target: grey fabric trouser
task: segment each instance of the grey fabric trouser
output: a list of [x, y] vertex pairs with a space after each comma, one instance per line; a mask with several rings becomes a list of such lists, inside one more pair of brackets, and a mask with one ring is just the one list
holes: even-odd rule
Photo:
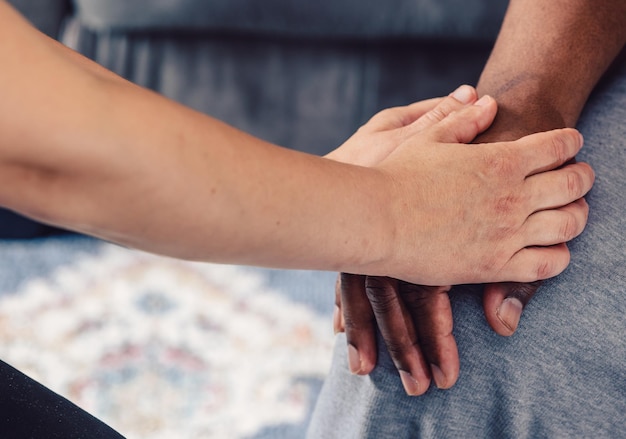
[[626, 438], [626, 151], [626, 63], [622, 63], [598, 88], [586, 108], [579, 126], [587, 142], [578, 158], [591, 164], [597, 175], [596, 184], [587, 199], [591, 208], [589, 223], [584, 234], [571, 244], [572, 263], [565, 273], [545, 283], [525, 310], [517, 333], [509, 338], [498, 336], [490, 330], [483, 317], [479, 287], [457, 287], [452, 295], [455, 324], [454, 334], [459, 346], [461, 361], [461, 376], [452, 390], [442, 391], [432, 388], [425, 396], [407, 397], [386, 350], [379, 347], [379, 365], [369, 377], [352, 376], [348, 371], [345, 336], [338, 336], [332, 368], [319, 400], [309, 431], [310, 438], [497, 438]]

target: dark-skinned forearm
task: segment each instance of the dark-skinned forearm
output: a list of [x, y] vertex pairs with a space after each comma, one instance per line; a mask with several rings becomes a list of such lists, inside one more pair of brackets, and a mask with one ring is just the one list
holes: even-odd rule
[[498, 101], [500, 110], [493, 131], [505, 133], [510, 137], [527, 134], [535, 131], [575, 125], [586, 101], [593, 88], [626, 43], [626, 3], [622, 0], [550, 0], [512, 0], [496, 44], [478, 84], [479, 94], [491, 94]]

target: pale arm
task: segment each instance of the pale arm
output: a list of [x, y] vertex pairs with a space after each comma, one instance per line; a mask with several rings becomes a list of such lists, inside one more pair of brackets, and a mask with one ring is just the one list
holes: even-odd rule
[[[278, 148], [127, 82], [48, 39], [31, 28], [5, 2], [0, 2], [0, 39], [2, 98], [0, 105], [1, 204], [32, 217], [134, 247], [184, 258], [246, 263], [331, 269], [347, 264], [362, 265], [369, 245], [375, 246], [378, 254], [384, 246], [367, 237], [369, 227], [386, 228], [386, 217], [374, 207], [380, 188], [376, 172]], [[369, 218], [369, 222], [358, 221], [356, 211]], [[334, 230], [323, 226], [331, 223], [339, 225]], [[362, 190], [354, 191], [357, 180]], [[329, 245], [332, 239], [342, 245]], [[354, 233], [348, 234], [347, 223]]]
[[[465, 144], [490, 125], [497, 108], [493, 100], [458, 111], [424, 129], [416, 124], [385, 132], [362, 130], [350, 141], [365, 145], [388, 140], [394, 146], [380, 163], [370, 168], [346, 164], [277, 147], [127, 82], [69, 51], [28, 26], [6, 3], [0, 1], [0, 96], [0, 204], [39, 220], [153, 252], [190, 259], [281, 267], [346, 271], [392, 276], [416, 282], [435, 284], [492, 280], [532, 280], [553, 276], [565, 268], [569, 256], [562, 244], [581, 231], [586, 219], [585, 206], [577, 207], [574, 227], [563, 235], [563, 216], [557, 208], [548, 226], [538, 233], [533, 225], [542, 220], [535, 212], [548, 206], [567, 206], [591, 189], [594, 172], [584, 163], [549, 172], [578, 151], [582, 142], [575, 130], [562, 130], [502, 144], [485, 145], [480, 151]], [[516, 165], [514, 170], [491, 165], [508, 157]], [[573, 173], [581, 183], [574, 188], [567, 187]], [[451, 253], [468, 255], [448, 264]], [[428, 247], [427, 257], [415, 249]], [[545, 150], [545, 144], [556, 144], [554, 149]], [[548, 186], [550, 194], [538, 189]]]

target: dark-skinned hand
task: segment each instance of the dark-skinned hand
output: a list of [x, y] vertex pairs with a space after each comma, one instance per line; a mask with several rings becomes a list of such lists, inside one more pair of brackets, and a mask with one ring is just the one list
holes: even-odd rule
[[[459, 361], [456, 343], [452, 334], [452, 316], [448, 293], [450, 286], [433, 287], [416, 285], [394, 279], [342, 273], [337, 281], [334, 326], [336, 332], [345, 331], [347, 336], [349, 365], [352, 372], [358, 374], [369, 374], [376, 364], [376, 327], [380, 330], [394, 363], [398, 369], [405, 389], [409, 395], [421, 395], [427, 390], [432, 379], [438, 388], [449, 388], [456, 382], [459, 372]], [[483, 303], [486, 319], [497, 334], [511, 336], [517, 328], [523, 309], [539, 288], [541, 281], [529, 283], [498, 283], [484, 285]], [[490, 131], [478, 138], [475, 142], [487, 142], [497, 140], [514, 140], [534, 131], [553, 126], [552, 122], [543, 127], [519, 125], [519, 117], [515, 126], [505, 123], [513, 118], [504, 117], [496, 120]], [[446, 111], [441, 111], [429, 117], [445, 117]], [[455, 111], [453, 102], [448, 111]], [[583, 199], [577, 202], [583, 204]], [[459, 101], [457, 105], [464, 105]]]

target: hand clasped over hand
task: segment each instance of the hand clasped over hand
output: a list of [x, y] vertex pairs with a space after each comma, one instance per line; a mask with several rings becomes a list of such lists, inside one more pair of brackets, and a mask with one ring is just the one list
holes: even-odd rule
[[[447, 155], [448, 161], [441, 162], [434, 149], [426, 156], [420, 145], [401, 145], [415, 148], [427, 166], [438, 166], [441, 180], [458, 178], [459, 192], [471, 193], [469, 207], [460, 200], [454, 210], [455, 194], [437, 189], [453, 187], [434, 178], [428, 182], [427, 192], [434, 204], [420, 204], [431, 208], [424, 232], [432, 238], [431, 243], [406, 259], [412, 268], [424, 264], [441, 267], [444, 273], [440, 279], [422, 279], [417, 282], [431, 285], [504, 281], [534, 281], [554, 276], [561, 272], [569, 263], [569, 253], [564, 243], [581, 233], [586, 222], [588, 208], [582, 197], [591, 187], [594, 177], [592, 169], [586, 164], [563, 165], [582, 147], [582, 138], [573, 130], [557, 130], [526, 137], [518, 141], [467, 147], [465, 151]], [[417, 395], [426, 392], [432, 376], [439, 388], [450, 388], [458, 378], [459, 364], [457, 348], [452, 332], [452, 315], [447, 292], [450, 286], [436, 287], [419, 286], [391, 278], [343, 274], [337, 283], [335, 331], [345, 330], [348, 339], [350, 368], [354, 373], [368, 374], [376, 362], [375, 326], [377, 321], [408, 394]], [[470, 87], [461, 87], [456, 93], [439, 101], [426, 101], [420, 113], [414, 111], [417, 105], [387, 111], [376, 116], [361, 129], [366, 132], [370, 123], [377, 130], [401, 131], [407, 138], [414, 132], [430, 129], [442, 135], [435, 127], [445, 125], [448, 142], [468, 142], [489, 126], [496, 112], [495, 102], [487, 98], [475, 106], [476, 94]], [[455, 264], [473, 264], [475, 277], [454, 279]], [[475, 119], [475, 129], [459, 123], [472, 112]], [[463, 154], [470, 148], [480, 148], [480, 157]], [[383, 145], [382, 161], [394, 158]], [[358, 139], [359, 132], [344, 147]], [[408, 276], [402, 278], [411, 281], [416, 280]], [[450, 221], [451, 216], [459, 222]]]

